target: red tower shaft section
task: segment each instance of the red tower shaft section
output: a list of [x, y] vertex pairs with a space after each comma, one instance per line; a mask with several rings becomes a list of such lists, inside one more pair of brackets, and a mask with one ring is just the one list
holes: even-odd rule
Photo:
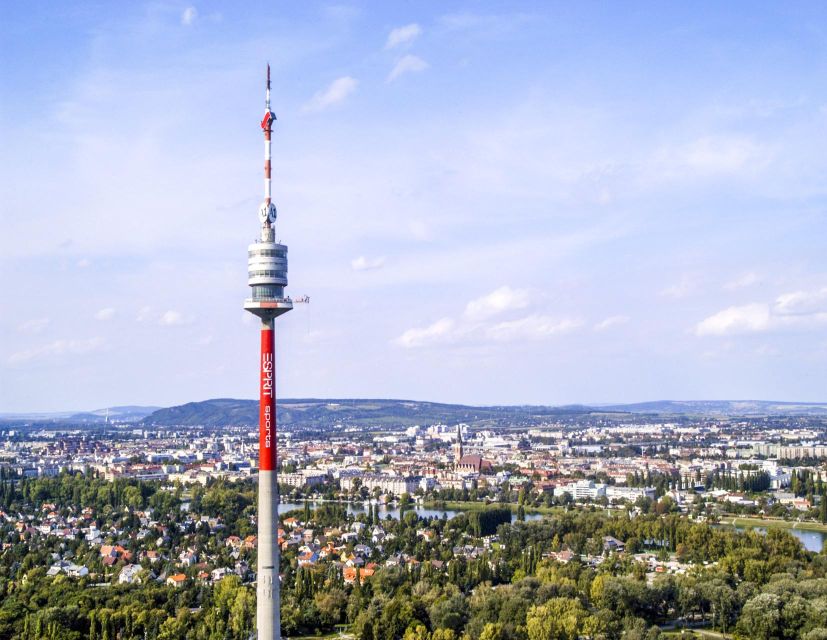
[[275, 354], [273, 321], [271, 320], [262, 327], [261, 334], [260, 389], [259, 440], [259, 469], [265, 471], [272, 471], [276, 468], [277, 448], [276, 402], [275, 381]]

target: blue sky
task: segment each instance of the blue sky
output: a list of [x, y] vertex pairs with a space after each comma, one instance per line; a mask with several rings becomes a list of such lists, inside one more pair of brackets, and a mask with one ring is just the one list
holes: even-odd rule
[[261, 195], [263, 79], [265, 61], [273, 66], [274, 198], [279, 208], [278, 234], [290, 248], [290, 294], [312, 299], [278, 321], [279, 394], [292, 397], [394, 397], [483, 404], [746, 398], [824, 401], [827, 378], [827, 218], [825, 214], [827, 106], [827, 8], [818, 3], [266, 3], [5, 3], [0, 11], [0, 287], [0, 411], [78, 409], [128, 403], [166, 405], [218, 396], [255, 396], [258, 329], [240, 308], [246, 288], [246, 245], [255, 237]]

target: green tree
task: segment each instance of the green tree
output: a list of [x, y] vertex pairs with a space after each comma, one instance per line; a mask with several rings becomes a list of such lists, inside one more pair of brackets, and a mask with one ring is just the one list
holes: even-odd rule
[[434, 630], [431, 636], [431, 640], [456, 640], [457, 636], [453, 629], [438, 628]]
[[468, 616], [468, 608], [466, 600], [460, 593], [456, 595], [436, 601], [429, 611], [432, 628], [436, 629], [440, 628], [447, 629], [451, 629], [457, 633], [461, 632]]
[[532, 607], [527, 614], [526, 623], [529, 640], [577, 640], [589, 615], [577, 599], [569, 598], [552, 598], [544, 604]]
[[740, 617], [737, 624], [737, 630], [740, 636], [757, 640], [774, 640], [781, 637], [781, 599], [775, 594], [766, 593], [759, 595], [745, 603]]
[[503, 625], [499, 623], [487, 623], [480, 634], [479, 640], [504, 640], [504, 636]]
[[403, 640], [430, 640], [431, 636], [424, 624], [417, 620], [411, 623], [406, 630], [403, 637]]

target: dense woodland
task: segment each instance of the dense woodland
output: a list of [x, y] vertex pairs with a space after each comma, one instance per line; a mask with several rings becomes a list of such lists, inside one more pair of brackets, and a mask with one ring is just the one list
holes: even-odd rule
[[[400, 520], [381, 520], [384, 529], [396, 535], [369, 559], [378, 562], [401, 553], [417, 561], [380, 569], [370, 578], [346, 586], [339, 566], [323, 562], [312, 568], [298, 568], [294, 550], [283, 555], [282, 625], [285, 636], [325, 633], [348, 624], [358, 640], [519, 640], [657, 638], [660, 625], [706, 621], [719, 630], [754, 639], [788, 638], [827, 639], [827, 555], [807, 553], [795, 538], [782, 531], [740, 533], [691, 522], [679, 514], [655, 511], [638, 517], [610, 516], [598, 509], [555, 513], [539, 521], [506, 523], [503, 509], [425, 521], [409, 510]], [[193, 579], [178, 589], [150, 579], [139, 585], [115, 585], [120, 566], [103, 567], [97, 550], [81, 540], [63, 541], [44, 536], [21, 542], [9, 522], [0, 524], [4, 548], [0, 555], [0, 638], [25, 640], [54, 639], [248, 639], [255, 623], [255, 591], [238, 576], [228, 576], [215, 585]], [[175, 550], [189, 546], [200, 548], [213, 565], [232, 565], [224, 542], [227, 536], [254, 533], [255, 486], [216, 482], [205, 488], [162, 490], [158, 484], [63, 475], [57, 478], [0, 483], [0, 509], [9, 514], [38, 512], [43, 502], [53, 503], [64, 514], [79, 513], [83, 507], [93, 507], [98, 527], [123, 531], [109, 540], [134, 550], [156, 548], [154, 539], [135, 540], [137, 512], [151, 506], [170, 534], [161, 547], [169, 559], [151, 569], [158, 575], [177, 571]], [[631, 554], [648, 550], [662, 559], [673, 558], [692, 565], [685, 575], [651, 575]], [[291, 513], [315, 527], [341, 526], [349, 519], [340, 505], [325, 505], [317, 511], [301, 510]], [[56, 554], [87, 566], [93, 574], [81, 579], [45, 576]], [[548, 554], [565, 549], [605, 559], [595, 568], [579, 561], [556, 562]], [[626, 544], [626, 554], [604, 552], [603, 536], [612, 536]], [[192, 516], [221, 517], [225, 528], [211, 532]], [[434, 529], [436, 542], [426, 542], [416, 531]], [[183, 499], [190, 503], [188, 516], [178, 508]], [[357, 518], [377, 522], [376, 512]], [[254, 568], [253, 550], [243, 558]], [[476, 549], [468, 558], [455, 550]], [[486, 546], [481, 538], [497, 530]], [[360, 542], [368, 544], [367, 530]]]

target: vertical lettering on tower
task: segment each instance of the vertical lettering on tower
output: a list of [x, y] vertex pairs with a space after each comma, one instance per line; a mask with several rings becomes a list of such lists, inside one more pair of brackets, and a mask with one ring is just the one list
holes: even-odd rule
[[259, 431], [259, 470], [271, 471], [275, 468], [276, 454], [276, 425], [275, 402], [275, 380], [274, 333], [272, 329], [262, 329], [261, 334], [260, 400]]

